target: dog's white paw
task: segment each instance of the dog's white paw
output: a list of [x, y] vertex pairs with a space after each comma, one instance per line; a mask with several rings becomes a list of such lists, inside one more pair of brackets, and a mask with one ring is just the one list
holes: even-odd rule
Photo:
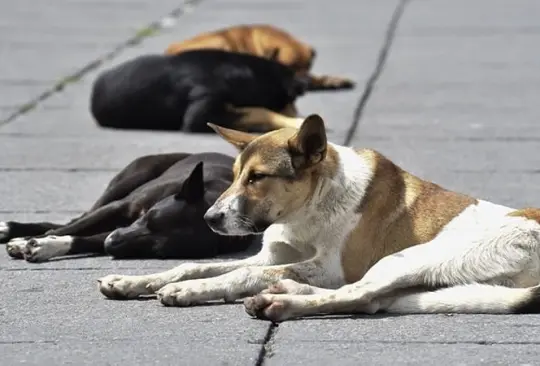
[[3, 242], [8, 236], [9, 238], [10, 229], [9, 224], [6, 222], [0, 222], [0, 242]]
[[28, 240], [23, 238], [15, 238], [6, 243], [6, 250], [9, 256], [15, 259], [22, 259], [25, 257], [24, 256], [23, 252], [25, 247]]
[[245, 299], [244, 302], [245, 311], [250, 315], [257, 318], [277, 322], [283, 321], [294, 317], [294, 313], [292, 307], [291, 296], [286, 295], [259, 294]]
[[203, 303], [210, 300], [217, 300], [210, 291], [206, 291], [207, 287], [203, 280], [189, 280], [187, 281], [172, 283], [166, 285], [156, 292], [158, 300], [164, 305], [169, 306], [188, 306]]
[[98, 288], [101, 293], [107, 297], [113, 299], [133, 299], [143, 295], [150, 295], [154, 292], [149, 285], [150, 281], [143, 276], [108, 275], [97, 280], [98, 282]]
[[24, 259], [29, 262], [37, 263], [46, 261], [52, 258], [66, 255], [70, 250], [73, 240], [73, 236], [47, 236], [42, 238], [33, 238], [27, 241], [23, 251]]

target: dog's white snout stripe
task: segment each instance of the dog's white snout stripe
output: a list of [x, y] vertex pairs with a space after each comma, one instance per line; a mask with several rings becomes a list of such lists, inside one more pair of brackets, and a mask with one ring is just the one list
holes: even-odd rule
[[220, 201], [215, 204], [217, 204], [216, 209], [218, 211], [225, 214], [226, 216], [230, 214], [235, 214], [239, 212], [240, 208], [240, 198], [237, 196], [227, 196], [227, 197]]

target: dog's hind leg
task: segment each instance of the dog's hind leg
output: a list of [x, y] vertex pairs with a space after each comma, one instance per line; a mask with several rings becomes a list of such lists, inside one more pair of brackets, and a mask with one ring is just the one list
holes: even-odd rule
[[104, 240], [110, 232], [107, 232], [85, 237], [67, 235], [61, 236], [48, 236], [41, 238], [30, 239], [26, 244], [22, 251], [25, 260], [29, 262], [43, 262], [53, 258], [69, 255], [86, 254], [104, 254]]
[[32, 223], [24, 223], [13, 221], [9, 221], [5, 222], [0, 222], [0, 243], [6, 243], [14, 238], [21, 238], [42, 235], [50, 230], [59, 228], [63, 226], [62, 224], [58, 224], [46, 222]]
[[[492, 285], [510, 285], [527, 287], [538, 284], [539, 269], [540, 227], [536, 221], [519, 218], [507, 217], [505, 221], [485, 232], [479, 232], [468, 238], [459, 230], [450, 231], [425, 244], [415, 246], [381, 259], [358, 282], [344, 286], [334, 291], [311, 295], [281, 295], [261, 294], [246, 302], [246, 309], [252, 314], [278, 321], [292, 317], [325, 313], [373, 313], [380, 310], [388, 310], [394, 312], [436, 312], [452, 310], [452, 312], [484, 312], [489, 313], [510, 312], [525, 297], [530, 294], [530, 289], [510, 289]], [[480, 300], [473, 295], [474, 285], [483, 284], [489, 291], [482, 291], [487, 296]], [[495, 304], [495, 300], [503, 299], [500, 293], [508, 290], [505, 302]], [[401, 293], [408, 297], [406, 302], [395, 303]], [[424, 298], [409, 292], [423, 292]], [[425, 288], [438, 290], [427, 293]]]
[[[230, 107], [230, 109], [241, 115], [232, 125], [233, 128], [247, 131], [258, 132], [267, 132], [283, 128], [299, 128], [304, 120], [304, 118], [298, 117], [292, 117], [260, 107]], [[288, 113], [292, 113], [292, 108], [285, 112]]]
[[310, 91], [338, 90], [345, 90], [354, 88], [355, 82], [349, 79], [340, 77], [325, 75], [317, 76], [313, 75], [309, 75], [309, 80], [307, 90]]
[[130, 163], [112, 178], [101, 197], [99, 197], [90, 210], [90, 212], [113, 201], [119, 200], [130, 194], [133, 190], [150, 181], [158, 177], [177, 162], [191, 155], [187, 153], [171, 153], [169, 154], [150, 155], [139, 157]]

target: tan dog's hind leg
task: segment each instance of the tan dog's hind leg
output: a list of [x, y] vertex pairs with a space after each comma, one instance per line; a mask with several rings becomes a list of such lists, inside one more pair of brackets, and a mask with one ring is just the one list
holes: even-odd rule
[[[240, 113], [241, 117], [235, 122], [234, 128], [250, 131], [267, 132], [283, 128], [299, 128], [304, 120], [304, 118], [292, 117], [269, 110], [265, 108], [257, 107], [244, 107], [240, 108], [234, 107], [233, 109], [236, 113]], [[284, 112], [291, 114], [296, 111], [289, 105]]]

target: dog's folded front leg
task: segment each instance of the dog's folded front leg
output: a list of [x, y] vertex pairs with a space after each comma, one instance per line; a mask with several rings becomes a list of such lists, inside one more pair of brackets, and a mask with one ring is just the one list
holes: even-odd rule
[[187, 306], [215, 300], [223, 300], [231, 302], [241, 298], [259, 293], [280, 280], [289, 279], [304, 283], [317, 284], [317, 279], [322, 278], [322, 270], [317, 262], [312, 260], [298, 263], [286, 265], [241, 268], [217, 277], [172, 283], [163, 287], [157, 292], [158, 298], [164, 305], [173, 306]]
[[187, 280], [195, 278], [203, 278], [217, 275], [231, 271], [249, 264], [256, 265], [255, 257], [243, 260], [219, 263], [184, 263], [170, 270], [153, 274], [133, 276], [129, 275], [108, 275], [98, 280], [98, 287], [101, 293], [109, 298], [118, 299], [128, 299], [135, 298], [142, 295], [149, 295], [154, 294], [157, 290], [170, 283]]
[[98, 287], [102, 294], [110, 298], [135, 298], [141, 295], [149, 295], [154, 293], [159, 289], [168, 284], [180, 281], [212, 277], [217, 276], [245, 267], [271, 265], [287, 263], [296, 259], [298, 254], [292, 247], [282, 243], [270, 243], [263, 246], [260, 252], [254, 256], [240, 260], [225, 262], [201, 263], [185, 263], [167, 271], [152, 274], [136, 276], [118, 275], [109, 275], [98, 280]]

